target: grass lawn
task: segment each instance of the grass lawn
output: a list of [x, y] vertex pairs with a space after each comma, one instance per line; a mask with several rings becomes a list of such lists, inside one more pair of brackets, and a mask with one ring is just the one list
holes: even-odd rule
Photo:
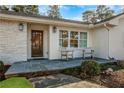
[[10, 78], [6, 80], [0, 82], [0, 88], [32, 88], [33, 87], [31, 83], [24, 77], [13, 77], [11, 78]]

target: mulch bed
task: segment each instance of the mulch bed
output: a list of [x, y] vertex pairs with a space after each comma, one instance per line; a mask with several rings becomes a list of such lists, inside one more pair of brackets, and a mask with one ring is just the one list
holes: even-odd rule
[[62, 73], [64, 74], [71, 75], [75, 77], [80, 78], [80, 79], [89, 81], [95, 83], [100, 84], [100, 85], [112, 88], [124, 88], [124, 69], [116, 70], [112, 72], [112, 73], [108, 75], [101, 73], [101, 74], [97, 76], [93, 76], [89, 78], [82, 79], [80, 76], [80, 72], [79, 68], [76, 70], [72, 69], [72, 70], [63, 71]]
[[110, 74], [111, 75], [106, 75], [102, 74], [98, 76], [94, 76], [94, 77], [87, 79], [90, 81], [104, 86], [112, 88], [124, 88], [124, 70], [117, 70], [119, 71], [115, 71]]
[[59, 73], [59, 71], [49, 71], [41, 72], [43, 71], [38, 71], [38, 72], [24, 73], [14, 74], [10, 75], [6, 75], [6, 78], [17, 76], [15, 77], [26, 77], [27, 79], [31, 78], [36, 77], [46, 76]]

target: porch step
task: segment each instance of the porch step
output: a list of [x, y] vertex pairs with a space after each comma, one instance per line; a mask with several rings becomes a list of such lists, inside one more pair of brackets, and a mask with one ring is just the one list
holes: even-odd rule
[[81, 65], [82, 61], [81, 60], [67, 61], [69, 62], [65, 61], [64, 62], [62, 61], [56, 61], [42, 60], [35, 60], [33, 61], [27, 62], [23, 62], [15, 63], [11, 66], [5, 74], [6, 78], [7, 77], [11, 75], [23, 74], [30, 73], [39, 72], [43, 72], [56, 71], [65, 69], [70, 68], [76, 67]]
[[[28, 62], [19, 62], [12, 64], [12, 65], [5, 74], [6, 77], [13, 75], [25, 74], [29, 73], [42, 72], [58, 71], [69, 68], [72, 68], [81, 66], [81, 63], [87, 59], [84, 60], [80, 59], [74, 59], [72, 60], [65, 61], [59, 60], [57, 61], [53, 60], [55, 61], [51, 60], [31, 60]], [[106, 63], [110, 61], [106, 60], [96, 59], [97, 62], [100, 63]]]

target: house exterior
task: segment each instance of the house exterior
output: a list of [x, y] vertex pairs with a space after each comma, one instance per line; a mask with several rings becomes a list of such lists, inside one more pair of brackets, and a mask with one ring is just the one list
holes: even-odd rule
[[94, 24], [83, 23], [83, 22], [64, 19], [55, 19], [44, 16], [28, 15], [20, 13], [16, 13], [11, 11], [0, 11], [0, 60], [1, 60], [6, 64], [11, 64], [15, 62], [26, 61], [29, 59], [38, 58], [45, 58], [51, 60], [58, 59], [62, 58], [61, 57], [60, 51], [62, 47], [75, 50], [74, 51], [74, 58], [82, 57], [82, 49], [92, 48], [94, 51], [95, 57], [107, 59], [110, 57], [123, 60], [124, 58], [124, 14], [120, 14], [111, 18], [102, 21]]

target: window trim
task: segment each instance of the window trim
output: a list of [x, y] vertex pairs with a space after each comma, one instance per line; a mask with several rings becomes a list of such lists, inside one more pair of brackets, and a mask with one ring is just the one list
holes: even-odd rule
[[[80, 41], [87, 41], [87, 43], [86, 47], [80, 47], [80, 45], [78, 46], [81, 48], [87, 48], [88, 44], [88, 32], [79, 32], [82, 33], [86, 33], [87, 34], [87, 38], [86, 39], [82, 39], [80, 38], [79, 41], [79, 45], [80, 43]], [[81, 37], [82, 36], [78, 36], [80, 37]]]
[[[70, 31], [70, 35], [71, 37], [71, 32], [76, 32], [78, 37], [77, 39], [74, 39], [70, 37], [70, 42], [72, 40], [76, 40], [78, 42], [77, 47], [69, 47], [72, 48], [78, 48], [79, 46], [78, 47], [79, 43], [79, 35], [78, 31]], [[71, 46], [71, 43], [70, 44]]]
[[[67, 47], [63, 47], [59, 45], [60, 48], [76, 48], [74, 49], [81, 48], [88, 48], [88, 42], [89, 32], [85, 31], [81, 31], [77, 30], [78, 31], [64, 29], [60, 29], [59, 32], [59, 42], [60, 44], [60, 40], [64, 39], [68, 39], [68, 46]], [[74, 40], [78, 40], [78, 47], [70, 47], [71, 34], [70, 36], [71, 32], [78, 32], [78, 39], [74, 39]], [[67, 31], [68, 33], [68, 38], [60, 38], [60, 31]], [[87, 46], [85, 47], [80, 47], [80, 40], [86, 40], [87, 42]], [[84, 33], [82, 32], [87, 33], [87, 39], [81, 39], [80, 37], [80, 33]]]
[[[60, 46], [60, 40], [66, 40], [67, 38], [67, 41], [69, 37], [68, 30], [59, 30], [59, 47], [66, 48], [62, 46]], [[60, 32], [62, 31], [66, 31], [68, 35], [68, 37], [66, 38], [60, 38]], [[68, 48], [69, 43], [69, 41], [67, 46]]]

